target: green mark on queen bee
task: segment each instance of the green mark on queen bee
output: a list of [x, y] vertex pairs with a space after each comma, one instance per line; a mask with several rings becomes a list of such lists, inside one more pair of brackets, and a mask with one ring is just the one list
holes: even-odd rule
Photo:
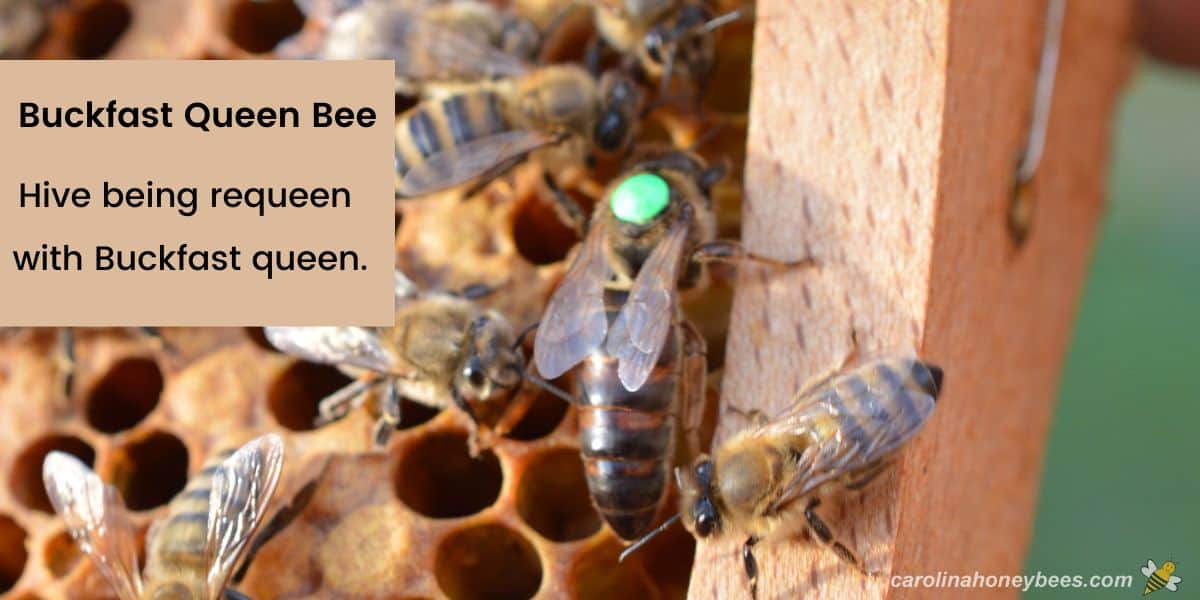
[[619, 220], [640, 225], [648, 223], [658, 216], [667, 207], [670, 197], [670, 189], [668, 184], [661, 176], [651, 173], [640, 173], [626, 179], [618, 185], [611, 195], [610, 206], [613, 213]]

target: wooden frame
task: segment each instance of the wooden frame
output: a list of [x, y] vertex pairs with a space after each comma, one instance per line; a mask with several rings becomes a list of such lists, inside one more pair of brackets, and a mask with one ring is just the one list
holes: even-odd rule
[[[824, 515], [877, 574], [863, 577], [803, 533], [758, 544], [759, 598], [929, 597], [935, 590], [892, 588], [890, 574], [1022, 574], [1050, 413], [1103, 198], [1112, 109], [1131, 65], [1133, 5], [1126, 0], [1068, 2], [1044, 159], [1027, 192], [1033, 201], [1031, 234], [1023, 245], [1016, 244], [1006, 226], [1016, 164], [1028, 132], [1046, 11], [1045, 0], [952, 0], [948, 2], [902, 2], [758, 0], [743, 235], [750, 249], [782, 259], [817, 256], [821, 269], [777, 274], [749, 267], [739, 274], [728, 349], [718, 441], [747, 423], [728, 407], [778, 412], [809, 377], [837, 366], [848, 351], [853, 327], [864, 353], [914, 352], [946, 369], [946, 387], [930, 424], [905, 452], [898, 466], [859, 495], [823, 507]], [[699, 544], [689, 595], [693, 598], [748, 596], [738, 540]], [[972, 590], [978, 595], [1014, 595], [1008, 590]]]

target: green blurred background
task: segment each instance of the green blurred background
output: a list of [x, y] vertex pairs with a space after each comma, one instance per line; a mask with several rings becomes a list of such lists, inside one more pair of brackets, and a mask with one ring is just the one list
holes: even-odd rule
[[1082, 302], [1054, 416], [1027, 574], [1133, 574], [1135, 593], [1130, 590], [1030, 591], [1027, 597], [1140, 598], [1145, 581], [1138, 568], [1148, 559], [1178, 561], [1179, 593], [1157, 592], [1159, 599], [1200, 598], [1200, 75], [1147, 63], [1141, 66], [1119, 110], [1109, 190], [1109, 202]]

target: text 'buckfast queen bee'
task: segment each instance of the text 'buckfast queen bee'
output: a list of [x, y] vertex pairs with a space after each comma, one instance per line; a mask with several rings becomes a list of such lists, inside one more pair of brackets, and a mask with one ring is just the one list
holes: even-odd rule
[[794, 532], [794, 526], [807, 525], [816, 538], [858, 569], [866, 570], [855, 553], [838, 539], [817, 512], [822, 496], [843, 489], [860, 489], [880, 473], [903, 445], [915, 435], [931, 416], [943, 379], [942, 369], [908, 357], [873, 360], [805, 387], [787, 411], [731, 437], [712, 456], [699, 456], [689, 468], [677, 468], [676, 477], [680, 492], [680, 516], [686, 528], [698, 538], [744, 536], [743, 561], [753, 595], [756, 589], [758, 568], [751, 548], [762, 539]]
[[[476, 426], [485, 425], [501, 435], [515, 425], [527, 407], [514, 401], [524, 382], [529, 381], [565, 399], [567, 394], [528, 372], [518, 339], [507, 319], [497, 312], [479, 307], [471, 298], [491, 291], [481, 285], [462, 293], [420, 290], [398, 270], [395, 274], [395, 326], [382, 328], [347, 327], [264, 327], [268, 341], [281, 351], [314, 362], [338, 366], [351, 375], [364, 377], [321, 401], [317, 425], [322, 425], [342, 417], [373, 388], [383, 389], [380, 414], [375, 433], [376, 442], [383, 446], [401, 420], [401, 397], [438, 409], [455, 407], [465, 412]], [[478, 450], [476, 431], [472, 432], [472, 451]], [[498, 415], [495, 423], [484, 422], [484, 415]]]
[[233, 452], [218, 453], [168, 506], [168, 516], [154, 524], [147, 535], [145, 570], [139, 570], [136, 532], [121, 496], [74, 456], [61, 452], [51, 452], [46, 458], [42, 469], [47, 494], [56, 512], [63, 518], [71, 535], [122, 600], [206, 600], [246, 598], [225, 586], [262, 520], [279, 479], [283, 458], [283, 441], [271, 433], [253, 440]]

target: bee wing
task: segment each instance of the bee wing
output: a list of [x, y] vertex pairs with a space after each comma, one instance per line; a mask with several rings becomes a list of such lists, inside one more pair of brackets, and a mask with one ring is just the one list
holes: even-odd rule
[[412, 167], [401, 180], [398, 190], [400, 195], [409, 197], [427, 194], [467, 182], [508, 161], [520, 158], [536, 149], [556, 142], [559, 138], [545, 133], [526, 130], [502, 132], [449, 148], [430, 156], [423, 162]]
[[608, 331], [607, 317], [603, 299], [604, 287], [610, 273], [604, 249], [605, 237], [603, 221], [596, 221], [591, 227], [579, 251], [563, 279], [550, 298], [535, 339], [534, 360], [540, 374], [549, 380], [558, 377], [577, 364], [603, 343]]
[[1165, 584], [1165, 588], [1171, 591], [1177, 591], [1177, 584], [1181, 582], [1181, 578], [1178, 576], [1170, 575], [1169, 581]]
[[264, 327], [264, 334], [268, 341], [280, 351], [313, 362], [334, 365], [348, 365], [379, 372], [389, 372], [394, 366], [395, 361], [383, 345], [378, 331], [359, 327]]
[[481, 41], [437, 23], [426, 17], [427, 13], [418, 6], [380, 5], [369, 18], [376, 38], [364, 45], [368, 49], [366, 58], [394, 59], [396, 76], [417, 81], [457, 79], [461, 80], [486, 79], [521, 75], [530, 71], [530, 66], [520, 59]]
[[788, 411], [764, 425], [760, 430], [765, 434], [809, 432], [836, 427], [838, 433], [825, 437], [823, 442], [806, 448], [800, 458], [796, 477], [786, 485], [781, 497], [772, 505], [776, 511], [824, 483], [886, 459], [915, 434], [927, 420], [935, 405], [935, 397], [899, 369], [907, 369], [912, 373], [924, 372], [919, 381], [935, 381], [924, 363], [910, 359], [874, 360], [843, 376], [835, 377], [803, 394]]
[[416, 284], [397, 268], [394, 272], [394, 288], [395, 304], [397, 308], [403, 305], [410, 300], [417, 298], [420, 292]]
[[1146, 566], [1142, 567], [1141, 570], [1142, 574], [1147, 577], [1153, 574], [1157, 567], [1153, 561], [1154, 560], [1148, 560]]
[[55, 510], [65, 522], [72, 538], [76, 541], [82, 551], [87, 554], [121, 600], [138, 600], [143, 592], [138, 563], [135, 531], [124, 504], [115, 488], [106, 484], [83, 463], [70, 454], [55, 451], [48, 454], [43, 465], [43, 479], [48, 496]]
[[277, 434], [268, 434], [249, 441], [222, 463], [213, 476], [209, 502], [205, 548], [206, 574], [206, 597], [210, 600], [218, 600], [233, 567], [262, 519], [277, 484], [283, 462], [283, 442]]
[[688, 229], [681, 221], [675, 224], [664, 239], [654, 250], [640, 269], [627, 299], [609, 331], [606, 348], [608, 354], [618, 359], [618, 375], [626, 390], [635, 391], [645, 383], [661, 352], [676, 317], [678, 271]]

